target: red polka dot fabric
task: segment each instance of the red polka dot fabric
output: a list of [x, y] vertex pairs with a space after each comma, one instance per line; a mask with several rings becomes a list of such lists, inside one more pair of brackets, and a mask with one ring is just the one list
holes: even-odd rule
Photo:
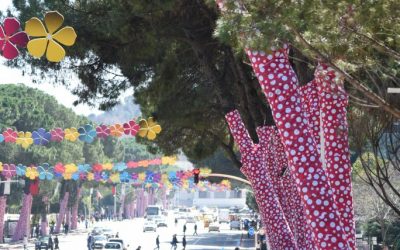
[[[281, 139], [278, 130], [275, 128], [271, 129], [272, 137], [269, 154], [273, 160], [272, 166], [275, 166], [275, 170], [274, 174], [278, 179], [279, 188], [275, 188], [280, 191], [279, 193], [281, 204], [288, 222], [291, 228], [299, 249], [315, 249], [312, 237], [311, 227], [307, 223], [304, 207], [299, 194], [294, 183], [294, 179], [291, 175], [288, 169], [288, 164], [287, 159]], [[283, 170], [287, 170], [284, 173]]]
[[340, 224], [340, 219], [334, 199], [332, 189], [330, 188], [329, 181], [320, 161], [316, 143], [308, 129], [308, 120], [303, 116], [302, 107], [298, 86], [298, 80], [289, 62], [287, 52], [287, 47], [284, 48], [279, 50], [272, 49], [272, 54], [267, 54], [262, 51], [246, 51], [249, 57], [254, 71], [257, 77], [271, 107], [276, 125], [283, 143], [286, 155], [288, 159], [291, 174], [293, 175], [297, 189], [304, 205], [306, 216], [313, 233], [313, 240], [317, 249], [349, 249], [344, 231]]
[[232, 134], [240, 150], [242, 166], [241, 170], [246, 176], [251, 183], [257, 203], [259, 206], [262, 218], [265, 225], [269, 242], [272, 249], [298, 249], [281, 207], [278, 197], [276, 194], [267, 170], [266, 163], [270, 161], [270, 155], [266, 155], [260, 144], [253, 144], [253, 143], [243, 123], [237, 110], [236, 110], [226, 114], [226, 119], [229, 125]]
[[333, 69], [321, 63], [317, 68], [315, 75], [315, 79], [317, 86], [321, 112], [321, 119], [324, 141], [325, 157], [326, 171], [331, 185], [343, 226], [347, 236], [347, 240], [352, 249], [356, 249], [355, 244], [355, 230], [354, 213], [352, 195], [351, 170], [351, 166], [348, 139], [348, 126], [346, 117], [347, 113], [348, 97], [343, 87], [343, 82]]

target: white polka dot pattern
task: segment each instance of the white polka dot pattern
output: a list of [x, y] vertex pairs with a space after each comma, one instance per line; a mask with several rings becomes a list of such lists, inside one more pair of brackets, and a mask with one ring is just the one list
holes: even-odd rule
[[[278, 193], [280, 197], [281, 205], [284, 211], [287, 220], [292, 230], [292, 232], [297, 243], [298, 248], [304, 250], [315, 249], [312, 239], [311, 227], [307, 223], [304, 207], [294, 182], [294, 178], [288, 173], [282, 176], [282, 170], [287, 168], [288, 164], [283, 145], [277, 129], [271, 129], [272, 137], [270, 148], [270, 153], [274, 161], [271, 165], [275, 166], [275, 170], [274, 175], [278, 177], [278, 184], [280, 188], [275, 188], [280, 191]], [[285, 171], [289, 172], [289, 170]]]
[[288, 158], [291, 173], [295, 179], [296, 186], [305, 207], [308, 222], [311, 226], [313, 234], [313, 241], [318, 249], [348, 249], [344, 231], [340, 224], [340, 220], [329, 183], [320, 161], [316, 143], [308, 129], [308, 122], [303, 116], [296, 76], [290, 65], [287, 54], [287, 46], [283, 49], [277, 50], [272, 49], [273, 53], [268, 55], [264, 52], [252, 51], [246, 51], [252, 63], [253, 69], [270, 104], [278, 130], [284, 144], [285, 152]]
[[338, 210], [341, 216], [341, 220], [351, 249], [356, 249], [355, 242], [355, 232], [354, 213], [352, 197], [351, 168], [348, 139], [348, 126], [346, 117], [347, 113], [346, 109], [348, 102], [348, 97], [343, 87], [343, 82], [333, 69], [321, 63], [317, 68], [315, 75], [315, 80], [317, 84], [321, 113], [321, 120], [324, 138], [326, 170], [333, 192]]
[[237, 110], [236, 110], [226, 114], [226, 119], [229, 125], [231, 132], [234, 137], [236, 143], [238, 144], [241, 155], [242, 166], [241, 170], [246, 176], [251, 183], [257, 203], [259, 206], [262, 217], [266, 228], [268, 238], [272, 249], [297, 249], [297, 247], [292, 234], [281, 207], [265, 165], [269, 160], [270, 157], [265, 157], [264, 151], [261, 148], [260, 144], [253, 144]]

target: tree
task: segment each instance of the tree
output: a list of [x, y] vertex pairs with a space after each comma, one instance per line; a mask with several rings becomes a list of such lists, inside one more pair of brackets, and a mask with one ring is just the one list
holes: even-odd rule
[[398, 61], [400, 57], [397, 35], [399, 31], [397, 11], [400, 7], [398, 2], [388, 0], [376, 2], [352, 1], [340, 1], [328, 2], [314, 1], [287, 2], [279, 0], [273, 1], [264, 1], [244, 0], [242, 1], [225, 1], [225, 11], [217, 26], [216, 35], [223, 40], [240, 47], [251, 46], [255, 48], [267, 48], [271, 46], [281, 46], [283, 41], [289, 42], [296, 50], [294, 61], [302, 60], [298, 53], [302, 54], [312, 59], [312, 61], [321, 60], [328, 64], [343, 75], [349, 85], [349, 90], [354, 104], [364, 107], [372, 107], [379, 108], [399, 119], [400, 114], [398, 98], [388, 96], [386, 92], [387, 87], [398, 87], [399, 68]]

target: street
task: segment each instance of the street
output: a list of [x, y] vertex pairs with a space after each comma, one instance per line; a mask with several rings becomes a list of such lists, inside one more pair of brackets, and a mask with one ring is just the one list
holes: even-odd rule
[[[124, 240], [126, 245], [129, 245], [128, 250], [135, 250], [139, 246], [144, 250], [154, 250], [157, 235], [160, 235], [160, 249], [171, 249], [172, 234], [177, 234], [178, 242], [178, 249], [183, 249], [181, 242], [182, 242], [184, 220], [179, 220], [175, 227], [173, 217], [168, 217], [168, 227], [157, 228], [157, 232], [143, 232], [144, 218], [136, 218], [133, 220], [127, 220], [115, 222], [113, 221], [104, 221], [95, 223], [91, 228], [98, 226], [109, 228], [119, 233], [119, 237]], [[204, 229], [202, 223], [198, 221], [198, 235], [193, 237], [194, 229], [194, 223], [188, 223], [186, 233], [187, 245], [186, 249], [191, 249], [195, 250], [205, 249], [224, 250], [233, 249], [238, 246], [242, 249], [254, 249], [254, 238], [247, 239], [247, 235], [244, 231], [234, 230], [229, 230], [228, 224], [221, 224], [221, 232], [208, 232], [208, 229]], [[66, 236], [62, 234], [59, 237], [61, 250], [83, 250], [87, 249], [87, 237], [90, 230], [84, 230], [83, 223], [81, 223], [79, 233], [72, 233]], [[0, 249], [24, 249], [20, 246], [8, 247], [0, 247]], [[34, 249], [33, 243], [27, 249]]]

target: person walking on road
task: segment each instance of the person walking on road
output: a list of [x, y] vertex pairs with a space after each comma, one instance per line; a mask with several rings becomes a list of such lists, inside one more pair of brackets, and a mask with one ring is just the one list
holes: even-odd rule
[[173, 236], [173, 238], [171, 244], [172, 245], [171, 248], [172, 249], [176, 250], [177, 248], [178, 241], [175, 233]]
[[186, 242], [187, 244], [186, 240], [186, 236], [183, 236], [182, 242], [183, 248], [183, 250], [187, 249], [186, 248]]
[[23, 239], [23, 243], [24, 249], [25, 250], [27, 249], [28, 241], [27, 235], [24, 235]]
[[87, 244], [88, 250], [91, 250], [92, 248], [92, 244], [93, 236], [90, 234], [89, 233], [87, 240]]
[[48, 247], [51, 249], [49, 250], [53, 250], [53, 240], [51, 235], [50, 234], [48, 241]]
[[59, 240], [57, 234], [54, 239], [55, 248], [53, 249], [60, 249], [59, 246]]
[[197, 230], [197, 224], [195, 224], [194, 227], [194, 231], [193, 235], [198, 235]]
[[159, 250], [160, 248], [160, 244], [159, 235], [157, 235], [156, 242], [156, 248], [154, 248]]
[[183, 233], [185, 236], [186, 228], [187, 230], [186, 224], [184, 224], [183, 229]]

